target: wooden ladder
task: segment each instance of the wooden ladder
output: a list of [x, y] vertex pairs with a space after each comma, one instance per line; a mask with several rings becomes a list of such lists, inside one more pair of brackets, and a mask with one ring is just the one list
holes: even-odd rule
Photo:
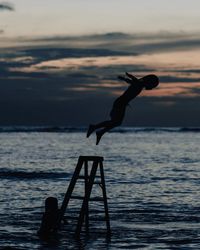
[[[105, 219], [107, 230], [107, 235], [110, 236], [111, 234], [110, 223], [108, 209], [106, 190], [104, 174], [103, 165], [103, 157], [97, 156], [79, 156], [78, 162], [71, 180], [64, 198], [61, 208], [60, 217], [58, 222], [58, 226], [59, 226], [63, 218], [68, 205], [70, 199], [79, 199], [83, 200], [82, 205], [78, 219], [78, 221], [75, 232], [75, 236], [79, 238], [84, 221], [85, 220], [86, 231], [89, 232], [89, 201], [104, 201]], [[73, 196], [72, 194], [78, 179], [84, 179], [84, 196]], [[90, 198], [92, 190], [93, 184], [99, 184], [102, 190], [102, 197]], [[100, 173], [100, 180], [95, 182], [96, 173], [99, 166]], [[92, 162], [92, 166], [89, 174], [89, 169], [88, 162]], [[80, 176], [80, 172], [84, 166], [84, 174]]]

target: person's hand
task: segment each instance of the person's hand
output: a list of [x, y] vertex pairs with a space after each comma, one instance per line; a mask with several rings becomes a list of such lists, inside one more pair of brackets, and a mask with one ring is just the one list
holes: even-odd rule
[[121, 80], [126, 81], [126, 78], [123, 76], [118, 76], [118, 79]]
[[127, 72], [126, 71], [126, 76], [130, 77], [128, 78], [132, 80], [129, 80], [133, 83], [139, 82], [138, 81], [138, 79], [134, 76], [131, 74]]
[[133, 79], [128, 78], [123, 76], [118, 76], [118, 79], [121, 80], [125, 81], [126, 83], [131, 84], [133, 83]]
[[132, 79], [133, 79], [137, 78], [131, 74], [127, 72], [125, 72], [126, 76], [127, 76]]

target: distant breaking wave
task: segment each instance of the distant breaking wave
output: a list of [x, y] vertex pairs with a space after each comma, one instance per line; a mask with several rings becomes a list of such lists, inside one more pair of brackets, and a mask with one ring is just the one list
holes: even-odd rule
[[1, 169], [0, 172], [0, 179], [27, 179], [31, 180], [32, 179], [57, 179], [68, 178], [69, 174], [64, 173], [60, 172], [28, 172], [21, 170], [22, 171], [18, 170], [19, 171], [6, 169]]
[[86, 128], [80, 127], [56, 126], [0, 126], [0, 133], [3, 132], [81, 132], [86, 131]]
[[[45, 132], [54, 133], [52, 132], [61, 133], [79, 133], [84, 132], [84, 134], [87, 130], [87, 127], [79, 127], [59, 126], [0, 126], [0, 133], [17, 132], [29, 132], [34, 133], [41, 132]], [[125, 133], [129, 133], [131, 132], [135, 133], [140, 132], [191, 132], [200, 132], [200, 127], [120, 127], [112, 130], [111, 132]]]

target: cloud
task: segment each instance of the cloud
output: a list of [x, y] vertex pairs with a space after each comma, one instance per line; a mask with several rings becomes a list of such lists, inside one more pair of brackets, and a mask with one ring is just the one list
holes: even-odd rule
[[[5, 83], [12, 80], [16, 80], [15, 84], [20, 84], [20, 81], [30, 81], [32, 84], [30, 89], [35, 89], [34, 84], [39, 88], [51, 86], [52, 90], [60, 87], [60, 92], [52, 91], [51, 100], [65, 100], [65, 98], [77, 98], [101, 96], [104, 99], [114, 98], [123, 92], [127, 85], [117, 80], [117, 75], [122, 74], [126, 71], [132, 72], [138, 77], [153, 73], [157, 74], [160, 78], [161, 84], [157, 90], [145, 93], [141, 98], [146, 99], [153, 97], [154, 99], [176, 97], [176, 101], [179, 98], [193, 98], [199, 96], [200, 83], [200, 72], [198, 68], [200, 61], [198, 50], [194, 50], [192, 44], [196, 46], [199, 35], [195, 34], [191, 36], [182, 33], [172, 34], [144, 34], [138, 34], [132, 35], [120, 33], [108, 33], [108, 34], [73, 37], [59, 37], [43, 38], [28, 40], [24, 39], [22, 46], [4, 49], [1, 49], [1, 54], [0, 65], [1, 69], [0, 76]], [[131, 45], [133, 49], [137, 47], [141, 50], [130, 49]], [[177, 40], [180, 47], [177, 51]], [[184, 46], [188, 47], [187, 51]], [[47, 81], [44, 86], [45, 79]]]
[[[129, 55], [131, 54], [125, 51], [116, 51], [113, 49], [93, 48], [66, 48], [52, 47], [42, 48], [38, 47], [40, 48], [35, 47], [37, 48], [21, 50], [21, 53], [23, 53], [36, 59], [37, 61], [38, 62], [52, 60], [57, 60], [65, 58], [77, 58], [96, 57], [117, 56]], [[131, 53], [132, 55], [136, 55], [136, 53]]]
[[36, 44], [40, 44], [48, 46], [56, 45], [62, 46], [60, 45], [67, 46], [73, 48], [84, 48], [97, 49], [95, 48], [113, 50], [113, 47], [117, 51], [125, 52], [131, 54], [139, 54], [159, 52], [168, 51], [179, 50], [183, 50], [193, 48], [200, 48], [200, 34], [179, 32], [175, 33], [165, 32], [159, 32], [157, 33], [138, 33], [134, 34], [116, 33], [96, 34], [80, 36], [61, 36], [43, 37], [35, 38], [27, 40], [27, 42]]
[[75, 37], [47, 37], [35, 39], [14, 39], [13, 42], [19, 45], [1, 49], [0, 68], [1, 68], [0, 77], [1, 84], [0, 89], [0, 108], [2, 124], [31, 124], [86, 125], [108, 117], [114, 99], [118, 96], [127, 88], [127, 84], [117, 80], [117, 75], [122, 74], [126, 71], [133, 72], [138, 78], [151, 73], [157, 74], [160, 78], [160, 85], [156, 90], [146, 91], [138, 98], [129, 104], [134, 108], [127, 108], [127, 114], [124, 125], [143, 126], [147, 125], [168, 126], [200, 126], [200, 119], [198, 115], [200, 98], [200, 58], [199, 54], [200, 48], [200, 34], [189, 35], [182, 33], [137, 34], [133, 35], [118, 33], [109, 33]]
[[8, 3], [4, 2], [5, 3], [1, 2], [3, 3], [0, 3], [0, 12], [1, 10], [14, 11], [14, 6], [10, 3]]

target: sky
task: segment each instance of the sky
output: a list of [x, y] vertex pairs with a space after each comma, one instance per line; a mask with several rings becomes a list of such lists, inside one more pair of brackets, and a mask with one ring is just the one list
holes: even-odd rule
[[124, 126], [200, 126], [200, 104], [200, 20], [199, 15], [200, 1], [194, 0], [175, 0], [171, 1], [157, 0], [62, 0], [15, 0], [7, 2], [0, 2], [0, 114], [0, 126], [7, 125], [51, 125], [82, 126], [108, 119], [110, 110], [113, 102], [128, 86], [124, 83], [117, 80], [117, 76], [129, 71], [137, 77], [141, 77], [148, 74], [158, 74], [161, 83], [158, 88], [152, 91], [144, 91], [141, 96], [132, 101], [127, 109]]
[[14, 0], [9, 3], [13, 8], [13, 11], [4, 11], [0, 17], [1, 29], [5, 29], [8, 36], [14, 36], [59, 35], [68, 34], [66, 35], [76, 34], [112, 32], [121, 32], [128, 33], [165, 30], [176, 31], [198, 31], [198, 27], [200, 23], [199, 16], [200, 2], [196, 0], [175, 0], [171, 1], [157, 0], [98, 0], [42, 0]]

